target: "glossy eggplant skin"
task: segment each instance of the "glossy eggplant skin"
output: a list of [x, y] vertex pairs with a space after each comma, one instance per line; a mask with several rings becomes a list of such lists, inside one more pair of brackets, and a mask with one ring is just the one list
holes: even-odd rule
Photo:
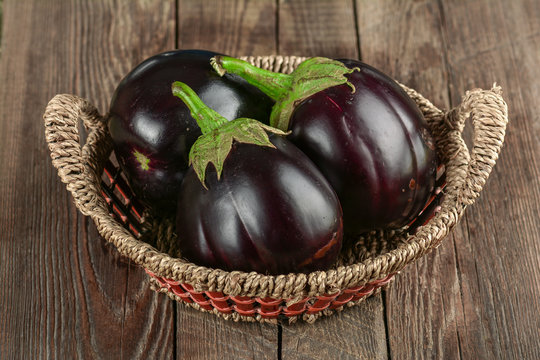
[[182, 257], [198, 265], [227, 270], [254, 271], [265, 274], [284, 274], [292, 272], [307, 272], [327, 269], [336, 261], [342, 242], [342, 212], [337, 196], [325, 178], [311, 161], [296, 147], [283, 137], [271, 134], [270, 139], [276, 148], [240, 143], [235, 143], [225, 162], [221, 178], [217, 180], [215, 169], [211, 164], [206, 170], [206, 183], [208, 190], [203, 187], [192, 168], [186, 174], [179, 196], [176, 228]]
[[346, 76], [355, 87], [354, 93], [348, 85], [333, 86], [306, 99], [296, 107], [291, 118], [289, 128], [292, 132], [288, 138], [310, 157], [330, 182], [340, 199], [344, 215], [345, 233], [358, 233], [381, 228], [399, 228], [408, 224], [421, 211], [434, 189], [437, 161], [433, 137], [418, 107], [395, 81], [371, 66], [352, 60], [341, 60], [348, 68], [359, 67], [360, 71], [353, 72]]
[[113, 95], [108, 116], [108, 125], [116, 155], [122, 168], [126, 174], [137, 198], [158, 212], [174, 210], [181, 183], [188, 166], [188, 156], [191, 146], [201, 134], [199, 127], [184, 104], [171, 94], [171, 84], [175, 81], [182, 81], [188, 84], [206, 104], [229, 120], [241, 117], [249, 117], [267, 123], [270, 109], [273, 103], [268, 97], [239, 77], [233, 75], [221, 77], [214, 72], [209, 61], [216, 53], [199, 50], [176, 50], [152, 56], [133, 69], [119, 84]]

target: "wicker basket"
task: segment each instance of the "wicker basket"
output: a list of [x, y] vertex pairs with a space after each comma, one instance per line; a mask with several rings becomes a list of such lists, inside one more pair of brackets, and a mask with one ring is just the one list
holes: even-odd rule
[[[133, 196], [120, 169], [114, 165], [111, 142], [104, 119], [89, 102], [72, 95], [57, 95], [49, 102], [44, 115], [46, 137], [54, 166], [58, 169], [59, 176], [73, 196], [77, 207], [83, 214], [92, 218], [104, 239], [114, 244], [120, 253], [145, 269], [149, 275], [154, 290], [166, 293], [173, 299], [233, 320], [262, 321], [274, 322], [284, 319], [294, 322], [299, 318], [312, 323], [319, 317], [358, 303], [387, 285], [396, 273], [437, 246], [459, 221], [466, 207], [475, 201], [483, 187], [496, 161], [503, 143], [507, 121], [507, 107], [501, 96], [501, 89], [495, 85], [491, 90], [474, 89], [465, 94], [460, 105], [447, 112], [441, 111], [415, 91], [401, 85], [419, 106], [433, 132], [444, 172], [445, 188], [433, 196], [432, 202], [412, 225], [399, 231], [373, 232], [361, 237], [343, 250], [338, 264], [333, 269], [305, 274], [269, 275], [205, 268], [168, 255], [159, 244], [175, 237], [172, 227], [145, 217], [144, 210]], [[258, 66], [286, 73], [290, 72], [305, 58], [297, 57], [268, 56], [243, 58]], [[474, 132], [473, 149], [469, 152], [462, 137], [465, 121], [471, 118]], [[83, 122], [88, 134], [82, 147], [79, 138], [79, 119]], [[154, 238], [150, 243], [140, 240], [143, 233], [151, 233]]]

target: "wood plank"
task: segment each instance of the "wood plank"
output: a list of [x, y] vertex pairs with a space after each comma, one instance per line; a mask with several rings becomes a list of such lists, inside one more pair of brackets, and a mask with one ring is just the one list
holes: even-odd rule
[[[386, 309], [391, 359], [412, 358], [416, 359], [431, 358], [457, 358], [459, 353], [459, 341], [457, 334], [460, 318], [461, 300], [453, 240], [453, 236], [449, 236], [438, 249], [416, 263], [408, 266], [397, 278], [394, 284], [386, 293]], [[442, 20], [437, 2], [431, 1], [403, 1], [399, 2], [387, 1], [382, 2], [358, 1], [358, 20], [363, 60], [403, 83], [415, 89], [431, 100], [439, 107], [448, 108], [449, 104], [444, 42], [440, 30]]]
[[[537, 299], [530, 292], [538, 288], [538, 273], [533, 264], [538, 264], [537, 247], [531, 239], [537, 238], [538, 188], [536, 168], [524, 165], [539, 161], [530, 154], [538, 154], [538, 147], [532, 138], [537, 137], [532, 112], [525, 115], [526, 121], [519, 124], [526, 129], [516, 132], [520, 138], [518, 148], [525, 147], [524, 153], [513, 152], [509, 155], [514, 157], [507, 169], [499, 170], [504, 162], [504, 153], [492, 177], [499, 176], [509, 181], [494, 190], [488, 190], [496, 180], [491, 180], [479, 203], [470, 209], [461, 226], [449, 240], [454, 242], [456, 259], [449, 258], [448, 275], [447, 286], [441, 287], [431, 281], [426, 282], [419, 277], [429, 296], [421, 294], [416, 307], [406, 302], [405, 308], [428, 312], [412, 322], [415, 327], [399, 319], [393, 323], [402, 329], [395, 334], [402, 341], [391, 341], [392, 355], [401, 350], [419, 357], [416, 351], [426, 335], [421, 328], [428, 322], [427, 337], [437, 329], [443, 329], [440, 344], [456, 344], [452, 331], [456, 330], [459, 354], [465, 358], [506, 358], [514, 351], [512, 358], [533, 357], [534, 341], [538, 339], [538, 315], [532, 309], [538, 309], [537, 303], [526, 306], [522, 300], [504, 299], [503, 292], [498, 286], [508, 289], [519, 285], [517, 299]], [[513, 3], [510, 15], [506, 6], [494, 6], [493, 2], [475, 3], [454, 3], [440, 2], [452, 13], [440, 12], [441, 24], [449, 24], [443, 34], [442, 50], [444, 54], [448, 43], [449, 71], [451, 75], [452, 103], [458, 103], [464, 90], [477, 86], [490, 87], [494, 79], [500, 83], [512, 79], [512, 86], [502, 86], [510, 89], [510, 109], [516, 100], [521, 108], [521, 116], [525, 111], [523, 99], [513, 100], [516, 88], [537, 89], [537, 85], [521, 79], [535, 79], [534, 58], [530, 40], [536, 34], [534, 4]], [[449, 289], [443, 300], [444, 317], [457, 323], [449, 327], [429, 328], [429, 323], [433, 322], [433, 289]], [[513, 232], [520, 234], [523, 254], [512, 248], [514, 273], [508, 272], [505, 258], [508, 249], [500, 243], [513, 242], [516, 236]], [[413, 24], [426, 23], [426, 19], [410, 9], [424, 5], [416, 4], [402, 9], [393, 9], [391, 13], [402, 14], [416, 21], [406, 23], [401, 32], [405, 33]], [[510, 35], [504, 33], [503, 19], [523, 19], [523, 28]], [[437, 34], [436, 28], [431, 31], [416, 31], [395, 44], [415, 42], [423, 34]], [[511, 169], [520, 163], [534, 173], [521, 179]], [[513, 57], [506, 47], [522, 37], [520, 55]], [[519, 67], [525, 66], [533, 72], [521, 77], [507, 71]], [[417, 289], [405, 288], [397, 294], [418, 296]], [[517, 316], [512, 330], [505, 330], [506, 324], [502, 319], [513, 319]], [[508, 190], [518, 199], [510, 211]], [[427, 357], [433, 357], [432, 341], [427, 341]], [[389, 313], [389, 334], [396, 330], [390, 326], [394, 317]], [[420, 90], [427, 83], [414, 81], [419, 85], [411, 85]], [[436, 250], [443, 258], [447, 245]], [[525, 263], [519, 263], [518, 257], [526, 254]], [[528, 312], [527, 320], [518, 313], [524, 310]], [[471, 224], [471, 212], [476, 215], [475, 224]], [[416, 63], [421, 54], [409, 57]], [[501, 274], [502, 279], [494, 279], [493, 274]], [[457, 265], [457, 284], [455, 273], [451, 269]], [[523, 189], [527, 189], [527, 200], [522, 202], [525, 193]], [[529, 59], [520, 64], [521, 55]], [[397, 289], [401, 282], [397, 281], [392, 291]], [[523, 276], [515, 276], [518, 268]], [[378, 34], [385, 25], [371, 34]], [[437, 357], [443, 353], [435, 348]], [[413, 340], [411, 347], [411, 336], [401, 337], [412, 333]], [[522, 332], [525, 323], [529, 331]], [[396, 56], [402, 63], [404, 56]], [[487, 207], [481, 214], [480, 206]], [[508, 214], [514, 223], [508, 223]], [[506, 337], [501, 345], [500, 336]], [[361, 31], [362, 39], [366, 38], [365, 33]], [[527, 339], [525, 344], [517, 339]], [[499, 213], [493, 216], [495, 207]], [[504, 313], [497, 309], [502, 305]], [[368, 11], [370, 18], [375, 12]], [[377, 39], [376, 44], [385, 42]], [[431, 269], [428, 276], [434, 276]], [[452, 336], [449, 342], [445, 336]], [[386, 39], [394, 39], [389, 34]], [[485, 242], [481, 247], [479, 241]]]
[[225, 320], [213, 314], [204, 313], [186, 306], [180, 306], [177, 317], [178, 335], [177, 339], [178, 343], [177, 358], [182, 359], [255, 359], [279, 359], [278, 334], [277, 325], [273, 324], [253, 322], [235, 322], [231, 320]]
[[178, 34], [179, 48], [193, 48], [210, 50], [218, 52], [225, 52], [231, 56], [270, 55], [276, 53], [276, 2], [272, 0], [259, 0], [255, 1], [243, 0], [228, 0], [224, 1], [216, 0], [209, 1], [185, 0], [179, 0]]
[[445, 21], [444, 33], [448, 49], [452, 102], [459, 102], [459, 95], [471, 87], [489, 88], [494, 81], [501, 85], [509, 107], [510, 121], [502, 154], [480, 198], [474, 206], [468, 209], [462, 227], [463, 236], [456, 237], [456, 250], [463, 302], [463, 321], [459, 329], [462, 357], [468, 358], [540, 359], [540, 322], [538, 293], [540, 289], [540, 247], [538, 243], [540, 228], [538, 217], [540, 209], [540, 120], [537, 115], [540, 108], [540, 88], [537, 80], [540, 76], [538, 65], [540, 50], [540, 4], [536, 1], [461, 1], [441, 2]]
[[[283, 325], [282, 336], [282, 359], [387, 359], [387, 352], [382, 299], [381, 295], [376, 295], [357, 306], [318, 320], [314, 324], [300, 323], [292, 325]], [[335, 58], [359, 58], [358, 41], [356, 34], [354, 7], [352, 1], [304, 1], [279, 1], [279, 53], [289, 55], [316, 56], [325, 56]]]
[[309, 360], [340, 359], [386, 359], [387, 355], [385, 327], [383, 316], [383, 304], [380, 294], [368, 298], [358, 305], [319, 319], [313, 324], [301, 322], [291, 325], [283, 325], [282, 336], [282, 360], [295, 359]]
[[0, 352], [4, 358], [19, 358], [23, 352], [27, 358], [156, 358], [171, 357], [174, 352], [173, 308], [169, 302], [149, 291], [145, 275], [122, 258], [98, 236], [94, 226], [77, 212], [69, 195], [52, 167], [44, 139], [42, 115], [47, 102], [57, 93], [72, 93], [90, 99], [104, 112], [116, 83], [127, 71], [144, 57], [174, 43], [173, 2], [155, 2], [105, 1], [91, 3], [55, 1], [4, 1], [4, 16], [3, 53], [0, 59], [0, 75], [3, 85], [0, 90], [0, 155], [4, 162], [0, 175], [0, 227], [2, 235], [0, 243], [0, 309]]
[[316, 1], [304, 0], [293, 1], [285, 0], [279, 0], [279, 7], [278, 52], [282, 55], [311, 56], [324, 56], [334, 58], [358, 58], [358, 40], [356, 32], [353, 2], [342, 0], [338, 1], [328, 0], [320, 0]]
[[[180, 0], [178, 16], [179, 31], [178, 36], [180, 48], [192, 48], [207, 49], [235, 56], [248, 55], [268, 55], [276, 52], [276, 8], [274, 0], [255, 1], [235, 0], [202, 2], [195, 0]], [[273, 324], [248, 323], [228, 321], [212, 314], [203, 313], [178, 304], [177, 311], [177, 359], [203, 359], [207, 360], [228, 358], [235, 359], [278, 359], [278, 326]]]

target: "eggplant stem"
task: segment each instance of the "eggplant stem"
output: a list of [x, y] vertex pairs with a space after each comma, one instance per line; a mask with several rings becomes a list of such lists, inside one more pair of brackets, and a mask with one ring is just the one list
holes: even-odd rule
[[189, 109], [193, 118], [194, 118], [201, 129], [202, 134], [207, 134], [220, 127], [224, 124], [228, 122], [227, 119], [222, 116], [218, 113], [207, 106], [202, 101], [192, 89], [187, 84], [177, 81], [172, 84], [172, 91], [173, 95], [181, 99]]
[[256, 87], [275, 101], [270, 117], [270, 125], [284, 131], [288, 130], [291, 117], [295, 108], [310, 96], [334, 86], [345, 84], [349, 86], [354, 94], [356, 89], [346, 76], [355, 71], [361, 70], [357, 67], [351, 69], [339, 61], [321, 57], [313, 57], [304, 61], [290, 74], [284, 74], [259, 68], [245, 61], [225, 56], [215, 56], [211, 61], [212, 66], [221, 77], [228, 72], [239, 76], [252, 85]]
[[274, 72], [257, 67], [245, 61], [231, 57], [218, 55], [211, 59], [211, 64], [214, 69], [220, 76], [224, 76], [227, 72], [238, 75], [252, 85], [256, 87], [275, 101], [280, 100], [287, 95], [292, 88], [293, 83], [293, 79], [291, 75]]

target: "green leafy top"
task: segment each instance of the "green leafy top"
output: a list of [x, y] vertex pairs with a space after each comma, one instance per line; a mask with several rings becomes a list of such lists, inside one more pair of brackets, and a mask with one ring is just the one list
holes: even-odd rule
[[201, 129], [203, 134], [199, 137], [192, 147], [189, 154], [189, 163], [193, 168], [202, 184], [206, 188], [205, 180], [206, 168], [211, 162], [216, 169], [218, 180], [220, 179], [223, 169], [224, 162], [232, 148], [233, 141], [275, 148], [270, 141], [267, 132], [274, 133], [280, 135], [286, 135], [287, 133], [249, 118], [239, 118], [229, 122], [222, 116], [204, 104], [192, 89], [187, 85], [178, 81], [173, 83], [172, 88], [173, 94], [181, 99], [188, 107]]
[[273, 72], [256, 67], [244, 61], [226, 56], [215, 56], [211, 61], [213, 68], [222, 76], [227, 72], [235, 74], [243, 78], [248, 82], [261, 90], [276, 102], [272, 110], [270, 121], [271, 125], [285, 131], [288, 130], [290, 118], [295, 107], [302, 101], [318, 92], [337, 85], [345, 84], [351, 87], [353, 93], [355, 88], [345, 75], [361, 69], [357, 67], [350, 69], [339, 61], [321, 57], [315, 57], [305, 60], [290, 74], [284, 74]]

